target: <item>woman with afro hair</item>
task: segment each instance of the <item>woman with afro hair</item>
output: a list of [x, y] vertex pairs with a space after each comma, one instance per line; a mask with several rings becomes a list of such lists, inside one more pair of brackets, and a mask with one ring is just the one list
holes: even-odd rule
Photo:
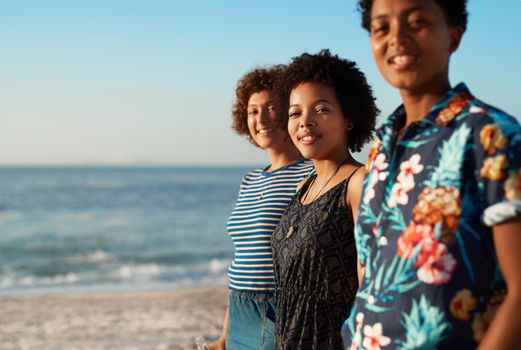
[[353, 232], [364, 174], [361, 164], [354, 159], [351, 152], [359, 151], [364, 144], [371, 139], [378, 110], [375, 105], [371, 90], [364, 76], [353, 62], [338, 57], [326, 50], [314, 55], [305, 53], [293, 60], [277, 83], [276, 88], [280, 109], [284, 113], [282, 123], [286, 125], [291, 139], [303, 156], [312, 161], [317, 172], [304, 180], [272, 236], [277, 311], [275, 337], [276, 349], [286, 350], [301, 349], [329, 350], [342, 349], [341, 326], [348, 314], [358, 286], [357, 257]]
[[230, 295], [222, 333], [218, 340], [209, 345], [210, 350], [220, 349], [235, 350], [273, 350], [275, 306], [273, 299], [274, 283], [271, 244], [271, 235], [294, 193], [299, 181], [314, 171], [311, 162], [303, 158], [291, 141], [285, 128], [281, 127], [275, 106], [275, 96], [273, 90], [274, 81], [284, 68], [280, 66], [269, 68], [257, 68], [244, 75], [238, 83], [236, 91], [236, 99], [232, 110], [233, 122], [232, 127], [239, 135], [243, 135], [255, 146], [265, 150], [270, 160], [270, 164], [262, 168], [251, 170], [242, 180], [236, 205], [228, 221], [227, 230], [235, 246], [235, 257], [228, 271]]

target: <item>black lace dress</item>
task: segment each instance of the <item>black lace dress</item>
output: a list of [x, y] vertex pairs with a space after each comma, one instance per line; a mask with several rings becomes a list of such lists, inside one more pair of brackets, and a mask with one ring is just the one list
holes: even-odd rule
[[349, 177], [309, 204], [305, 205], [300, 202], [302, 195], [311, 183], [312, 177], [304, 184], [294, 197], [272, 236], [272, 244], [276, 285], [276, 299], [277, 309], [275, 337], [276, 349], [284, 350], [301, 349], [314, 349], [318, 350], [343, 349], [341, 335], [341, 326], [349, 314], [358, 287], [357, 270], [357, 257], [353, 231], [354, 225], [351, 209], [347, 208], [345, 200]]

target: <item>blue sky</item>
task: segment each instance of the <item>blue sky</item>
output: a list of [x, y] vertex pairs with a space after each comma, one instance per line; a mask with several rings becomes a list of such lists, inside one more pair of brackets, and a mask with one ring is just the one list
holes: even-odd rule
[[[378, 74], [370, 52], [368, 35], [360, 26], [355, 0], [296, 1], [182, 0], [82, 0], [53, 1], [0, 0], [0, 164], [255, 164], [267, 161], [264, 153], [233, 133], [230, 128], [230, 112], [236, 83], [243, 73], [257, 65], [287, 63], [291, 57], [325, 48], [357, 62], [374, 88], [383, 119], [399, 104], [399, 96]], [[466, 81], [475, 96], [521, 118], [519, 57], [521, 53], [520, 26], [521, 0], [469, 0], [470, 21], [462, 45], [453, 58], [451, 68], [451, 83]]]

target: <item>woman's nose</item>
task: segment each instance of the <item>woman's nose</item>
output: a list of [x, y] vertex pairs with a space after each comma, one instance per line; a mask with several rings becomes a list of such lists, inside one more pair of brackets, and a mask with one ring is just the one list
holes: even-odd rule
[[260, 120], [261, 122], [265, 122], [267, 121], [271, 118], [271, 114], [269, 110], [269, 109], [265, 108], [267, 109], [262, 109], [260, 115]]
[[314, 126], [314, 119], [311, 113], [305, 112], [303, 112], [300, 119], [300, 127], [302, 128], [312, 126]]
[[390, 32], [390, 40], [389, 42], [391, 45], [400, 46], [407, 41], [407, 29], [404, 24], [398, 23], [393, 23], [395, 24], [391, 25]]

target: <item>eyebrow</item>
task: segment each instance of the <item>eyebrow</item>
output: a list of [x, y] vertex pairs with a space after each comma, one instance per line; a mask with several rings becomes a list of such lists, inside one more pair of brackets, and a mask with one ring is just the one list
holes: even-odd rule
[[[426, 10], [425, 9], [423, 6], [419, 5], [419, 6], [410, 7], [404, 11], [406, 15], [408, 15], [413, 12], [422, 10]], [[371, 22], [375, 20], [389, 17], [389, 15], [387, 14], [380, 14], [382, 15], [378, 15], [371, 18]]]
[[[325, 102], [329, 104], [332, 104], [332, 102], [327, 99], [321, 99], [314, 101], [313, 104], [317, 104], [323, 102]], [[288, 107], [292, 108], [291, 107], [299, 106], [299, 104], [293, 104]]]
[[[249, 103], [247, 107], [254, 106], [258, 106], [258, 104], [254, 103], [250, 104]], [[267, 100], [265, 104], [273, 103], [275, 101], [271, 100]]]

